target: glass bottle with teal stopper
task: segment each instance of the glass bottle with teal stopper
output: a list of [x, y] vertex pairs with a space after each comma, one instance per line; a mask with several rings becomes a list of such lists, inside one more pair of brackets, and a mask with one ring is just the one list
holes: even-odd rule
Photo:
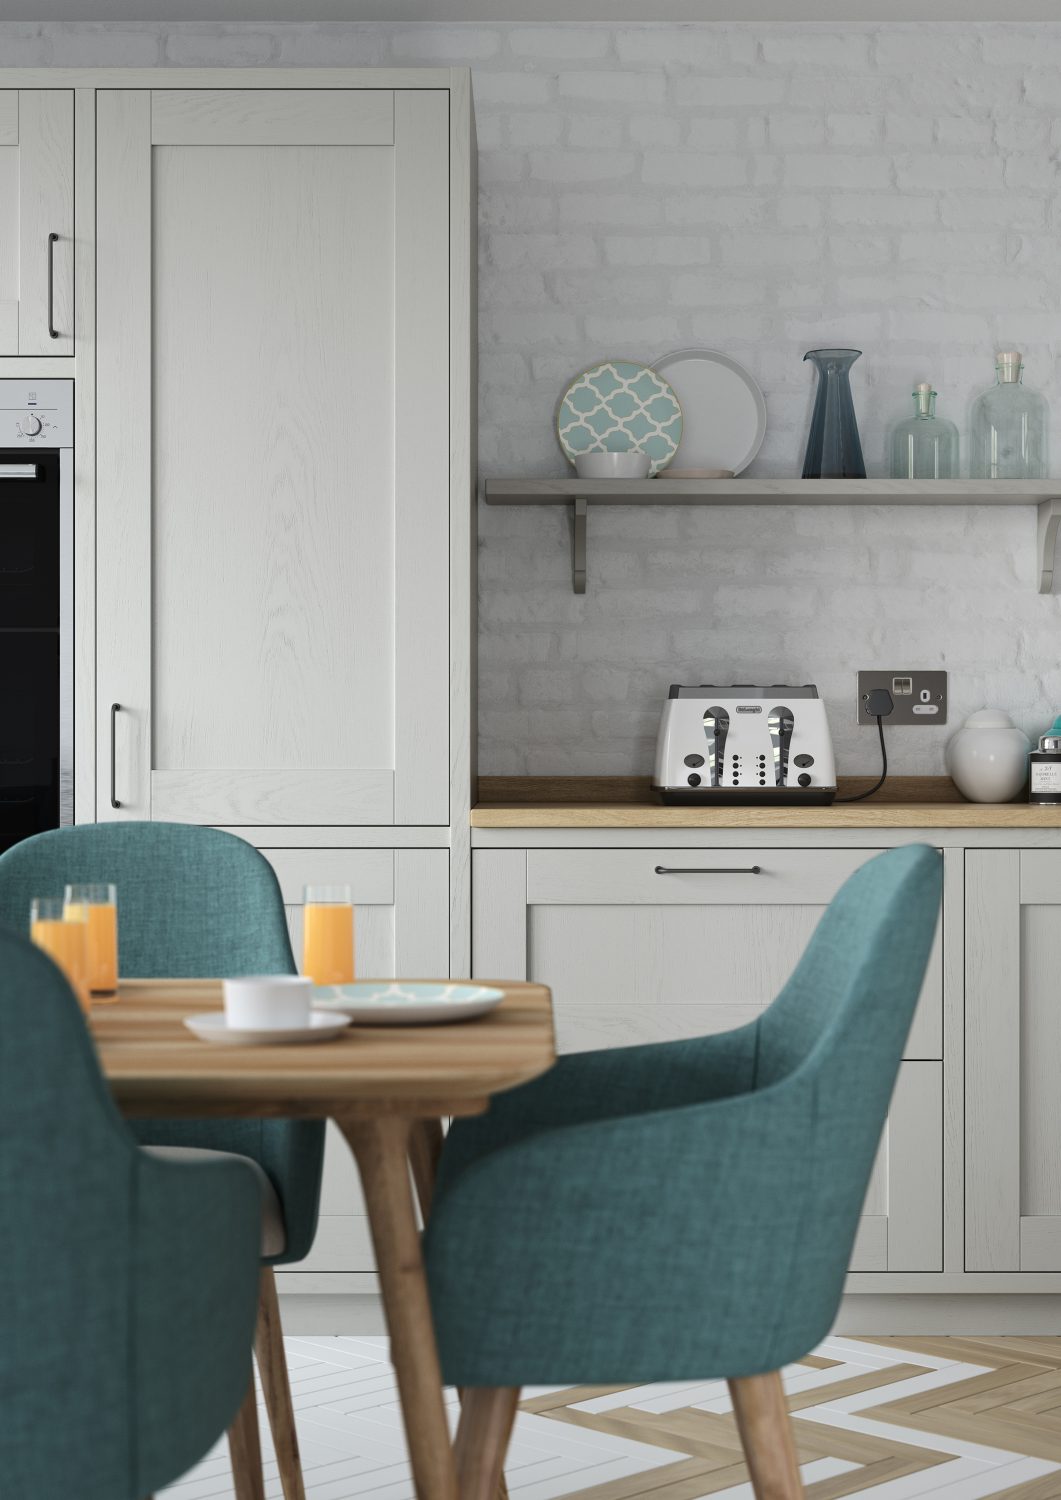
[[1000, 480], [1041, 479], [1048, 475], [1048, 419], [1046, 402], [1040, 393], [1023, 385], [1023, 358], [1019, 351], [1003, 351], [996, 355], [996, 385], [979, 396], [973, 406], [971, 428], [970, 478]]
[[958, 478], [959, 438], [957, 427], [951, 422], [935, 415], [936, 393], [930, 383], [918, 383], [912, 392], [915, 408], [914, 416], [894, 429], [891, 442], [891, 478], [936, 480]]

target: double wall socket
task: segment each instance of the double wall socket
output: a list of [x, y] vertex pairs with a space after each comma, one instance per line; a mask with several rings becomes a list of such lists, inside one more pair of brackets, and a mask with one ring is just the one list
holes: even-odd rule
[[885, 721], [889, 725], [910, 725], [931, 726], [947, 723], [947, 672], [942, 670], [909, 671], [875, 670], [857, 672], [857, 696], [858, 724], [876, 725], [876, 717], [867, 711], [867, 699], [873, 689], [885, 689], [893, 700], [893, 710]]

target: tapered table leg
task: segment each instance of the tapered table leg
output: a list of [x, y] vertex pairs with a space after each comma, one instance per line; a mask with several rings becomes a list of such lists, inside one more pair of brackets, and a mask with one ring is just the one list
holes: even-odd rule
[[419, 1500], [457, 1500], [456, 1468], [445, 1411], [442, 1382], [409, 1172], [411, 1120], [395, 1117], [374, 1119], [340, 1118], [336, 1121], [349, 1143], [359, 1168], [376, 1259], [414, 1480]]
[[426, 1225], [433, 1198], [434, 1186], [443, 1145], [444, 1137], [441, 1121], [434, 1119], [423, 1119], [412, 1122], [409, 1143], [409, 1159], [421, 1212], [422, 1222]]

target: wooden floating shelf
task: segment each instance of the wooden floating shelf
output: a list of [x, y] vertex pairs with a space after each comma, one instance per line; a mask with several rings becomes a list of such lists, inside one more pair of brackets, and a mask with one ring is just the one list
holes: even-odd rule
[[839, 480], [768, 479], [584, 480], [573, 477], [562, 479], [486, 479], [485, 502], [493, 506], [571, 504], [574, 522], [572, 583], [576, 593], [585, 593], [587, 519], [589, 507], [599, 505], [836, 505], [859, 504], [926, 506], [940, 505], [1038, 506], [1038, 537], [1039, 593], [1052, 593], [1055, 545], [1061, 516], [1061, 479], [1037, 481], [989, 481], [975, 480], [933, 481], [883, 479]]

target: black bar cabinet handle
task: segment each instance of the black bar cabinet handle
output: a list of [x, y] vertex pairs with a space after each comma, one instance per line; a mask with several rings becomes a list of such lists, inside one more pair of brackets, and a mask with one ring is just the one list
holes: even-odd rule
[[117, 714], [121, 711], [121, 705], [113, 702], [110, 708], [110, 803], [112, 808], [117, 809], [122, 805], [116, 796], [116, 735], [115, 730]]
[[54, 247], [60, 238], [57, 233], [53, 232], [48, 235], [48, 330], [49, 336], [53, 339], [59, 338], [60, 334], [54, 325]]
[[757, 875], [762, 872], [759, 864], [748, 867], [666, 867], [658, 864], [653, 871], [658, 875], [687, 874], [746, 874]]

